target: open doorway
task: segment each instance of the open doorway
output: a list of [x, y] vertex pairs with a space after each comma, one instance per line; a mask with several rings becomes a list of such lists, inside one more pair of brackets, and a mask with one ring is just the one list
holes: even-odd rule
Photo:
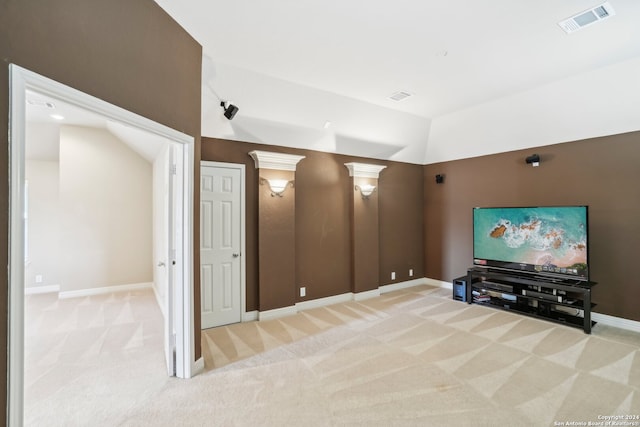
[[169, 271], [164, 310], [164, 331], [165, 355], [169, 372], [183, 378], [190, 378], [199, 368], [199, 363], [194, 363], [192, 262], [193, 150], [193, 138], [137, 115], [19, 67], [10, 65], [10, 133], [9, 137], [10, 153], [10, 250], [9, 281], [10, 285], [9, 314], [9, 425], [21, 425], [23, 414], [24, 368], [24, 305], [25, 261], [25, 219], [24, 214], [25, 192], [25, 133], [27, 92], [37, 93], [88, 111], [114, 123], [149, 133], [167, 141], [169, 147], [166, 166], [170, 172], [169, 193], [170, 200], [167, 213], [168, 222], [173, 228], [168, 237], [171, 246], [164, 262]]

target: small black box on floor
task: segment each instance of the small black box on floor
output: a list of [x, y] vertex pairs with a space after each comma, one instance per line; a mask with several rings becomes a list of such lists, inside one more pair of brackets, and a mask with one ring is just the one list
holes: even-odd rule
[[452, 284], [453, 286], [453, 299], [458, 301], [467, 302], [467, 284], [468, 280], [467, 276], [463, 276], [453, 280]]

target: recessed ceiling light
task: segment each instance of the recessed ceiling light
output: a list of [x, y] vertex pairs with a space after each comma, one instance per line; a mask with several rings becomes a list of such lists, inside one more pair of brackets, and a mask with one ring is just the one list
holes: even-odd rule
[[400, 91], [391, 95], [389, 98], [395, 101], [401, 101], [413, 95], [409, 93], [404, 91]]
[[55, 105], [51, 102], [38, 100], [31, 99], [27, 99], [27, 103], [34, 106], [45, 107], [51, 109], [55, 109]]
[[56, 120], [64, 120], [64, 116], [63, 116], [59, 114], [51, 114], [50, 117]]

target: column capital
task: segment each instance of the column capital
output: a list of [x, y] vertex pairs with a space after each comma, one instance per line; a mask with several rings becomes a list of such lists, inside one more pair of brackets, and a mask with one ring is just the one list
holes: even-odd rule
[[257, 169], [271, 169], [278, 170], [295, 171], [297, 163], [306, 157], [304, 156], [280, 153], [255, 150], [248, 153], [254, 160]]
[[371, 178], [378, 179], [380, 172], [387, 166], [383, 165], [368, 164], [351, 162], [352, 163], [345, 163], [345, 165], [349, 170], [349, 176], [353, 177], [364, 178]]

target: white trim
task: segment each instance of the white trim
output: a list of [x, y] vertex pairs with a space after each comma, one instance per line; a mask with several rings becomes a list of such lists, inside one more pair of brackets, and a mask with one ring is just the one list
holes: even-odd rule
[[242, 322], [258, 321], [259, 317], [259, 313], [256, 309], [252, 311], [243, 313], [242, 318]]
[[185, 134], [52, 80], [13, 64], [9, 64], [9, 154], [10, 203], [9, 212], [10, 221], [9, 240], [9, 302], [8, 389], [7, 425], [23, 425], [24, 361], [24, 219], [22, 213], [24, 198], [25, 127], [26, 91], [30, 90], [59, 99], [73, 105], [96, 113], [126, 125], [144, 130], [167, 139], [179, 145], [184, 154], [183, 185], [185, 189], [183, 230], [182, 228], [184, 250], [182, 266], [182, 301], [174, 301], [182, 306], [182, 325], [176, 327], [177, 341], [182, 348], [177, 354], [176, 360], [181, 360], [183, 366], [178, 366], [179, 376], [190, 378], [194, 362], [195, 350], [193, 320], [193, 262], [191, 245], [193, 241], [193, 197], [194, 137]]
[[25, 288], [25, 295], [43, 294], [46, 293], [54, 293], [59, 292], [60, 286], [60, 285], [55, 284], [57, 285], [40, 286], [34, 287], [29, 287]]
[[181, 284], [183, 289], [173, 289], [176, 296], [174, 303], [175, 310], [176, 352], [176, 376], [180, 378], [190, 378], [194, 375], [195, 355], [195, 340], [193, 264], [193, 236], [194, 228], [193, 223], [194, 185], [193, 181], [195, 164], [194, 143], [184, 146], [181, 165], [177, 165], [178, 174], [181, 178], [183, 186], [182, 195], [182, 230], [180, 234], [181, 242], [181, 247], [177, 248], [178, 256], [178, 263], [179, 273], [182, 277]]
[[59, 292], [58, 299], [64, 299], [97, 295], [102, 295], [117, 292], [123, 292], [153, 288], [153, 284], [149, 281], [144, 283], [128, 284], [82, 289], [70, 291], [65, 291]]
[[240, 218], [240, 264], [241, 308], [241, 321], [245, 323], [246, 307], [246, 234], [246, 166], [243, 164], [208, 161], [201, 161], [199, 166], [213, 167], [220, 168], [239, 169], [241, 173], [241, 178], [240, 183], [241, 187], [240, 192], [241, 213]]
[[203, 357], [201, 357], [195, 361], [193, 365], [192, 372], [192, 376], [198, 375], [199, 374], [203, 372], [205, 368], [205, 362]]
[[344, 165], [348, 168], [350, 177], [367, 178], [379, 179], [379, 173], [387, 166], [381, 165], [369, 164], [351, 162]]
[[349, 293], [340, 294], [332, 296], [309, 300], [304, 301], [296, 303], [295, 306], [297, 311], [302, 311], [326, 306], [344, 302], [353, 301], [353, 293], [349, 292]]
[[24, 362], [24, 239], [24, 218], [23, 214], [24, 198], [25, 137], [27, 76], [21, 72], [20, 68], [10, 63], [9, 68], [10, 99], [9, 112], [9, 156], [10, 199], [9, 214], [10, 218], [9, 249], [9, 320], [7, 385], [7, 426], [23, 426]]
[[381, 295], [380, 288], [378, 288], [373, 290], [356, 293], [353, 294], [353, 297], [354, 301], [361, 301], [377, 297]]
[[153, 284], [152, 282], [152, 287], [156, 301], [158, 305], [163, 316], [163, 317], [166, 316], [165, 309], [164, 304], [163, 306], [163, 301], [159, 293], [158, 294], [158, 289], [154, 282]]
[[[350, 292], [327, 297], [299, 302], [292, 306], [275, 309], [262, 312], [258, 312], [258, 320], [260, 321], [273, 319], [296, 314], [303, 310], [322, 307], [344, 302], [353, 301], [362, 301], [379, 295], [397, 290], [428, 284], [432, 285], [435, 281], [431, 279], [422, 278], [409, 281], [396, 283], [391, 285], [385, 285], [373, 290], [357, 293], [355, 294]], [[438, 281], [438, 283], [447, 283]]]
[[428, 278], [424, 278], [424, 284], [432, 286], [434, 286], [447, 289], [453, 289], [453, 285], [451, 282], [443, 281], [435, 279]]
[[258, 313], [258, 321], [270, 320], [278, 318], [292, 315], [297, 314], [298, 311], [295, 306], [290, 306], [264, 311]]
[[615, 327], [623, 329], [640, 333], [640, 322], [628, 319], [592, 312], [591, 315], [592, 320], [604, 325]]
[[432, 279], [420, 278], [418, 279], [413, 279], [408, 281], [395, 283], [391, 284], [385, 285], [380, 286], [380, 293], [382, 294], [402, 289], [423, 285], [427, 285], [438, 286], [430, 283]]
[[294, 155], [290, 154], [270, 152], [255, 150], [248, 153], [254, 160], [257, 169], [271, 169], [278, 170], [295, 171], [297, 163], [301, 160], [305, 158], [305, 156]]

